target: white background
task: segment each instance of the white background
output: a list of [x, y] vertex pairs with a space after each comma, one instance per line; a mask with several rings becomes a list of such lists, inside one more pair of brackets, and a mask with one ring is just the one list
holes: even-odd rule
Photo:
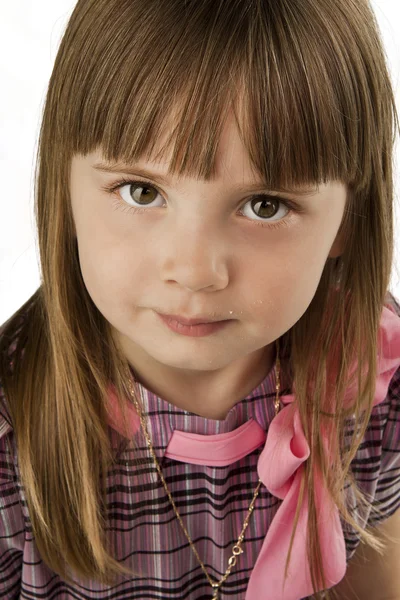
[[[34, 164], [40, 120], [47, 87], [60, 39], [75, 4], [73, 0], [1, 0], [0, 21], [0, 176], [1, 183], [0, 202], [0, 325], [20, 307], [39, 286], [39, 262], [33, 214], [33, 187]], [[397, 106], [400, 114], [400, 11], [399, 0], [371, 0], [382, 33], [397, 100]], [[400, 189], [399, 158], [399, 141], [397, 137], [395, 160], [395, 259], [390, 287], [391, 291], [400, 299], [400, 226], [399, 193]]]

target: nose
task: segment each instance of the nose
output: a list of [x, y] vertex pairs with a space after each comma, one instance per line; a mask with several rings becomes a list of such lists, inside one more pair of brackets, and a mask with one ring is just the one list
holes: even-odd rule
[[229, 277], [229, 261], [232, 254], [229, 250], [229, 246], [217, 232], [212, 233], [210, 228], [201, 227], [193, 228], [182, 231], [171, 233], [165, 246], [160, 244], [161, 262], [161, 278], [167, 282], [174, 282], [187, 289], [194, 291], [207, 290], [211, 291], [223, 289], [228, 285]]

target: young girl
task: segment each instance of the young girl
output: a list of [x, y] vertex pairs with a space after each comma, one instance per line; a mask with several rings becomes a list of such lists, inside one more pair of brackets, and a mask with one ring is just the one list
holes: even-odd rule
[[400, 305], [388, 290], [393, 263], [393, 145], [399, 120], [378, 27], [368, 0], [79, 0], [63, 37], [50, 82], [41, 129], [35, 197], [42, 285], [2, 327], [0, 341], [0, 589], [2, 598], [100, 599], [184, 599], [295, 600], [314, 597], [379, 600], [399, 598], [400, 468]]

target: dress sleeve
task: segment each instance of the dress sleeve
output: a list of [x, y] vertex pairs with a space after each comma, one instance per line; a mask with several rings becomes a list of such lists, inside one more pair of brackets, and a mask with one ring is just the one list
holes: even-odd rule
[[376, 407], [376, 427], [380, 424], [382, 433], [381, 438], [381, 447], [379, 468], [374, 500], [373, 506], [383, 510], [384, 516], [380, 516], [371, 511], [368, 521], [368, 525], [375, 526], [381, 521], [393, 515], [400, 507], [400, 367], [391, 380], [386, 401], [382, 406]]
[[14, 440], [13, 431], [5, 405], [3, 390], [0, 382], [0, 597], [4, 600], [17, 600], [20, 596], [21, 581], [23, 564], [23, 556], [25, 533], [24, 520], [18, 491], [19, 487], [15, 469], [14, 454]]

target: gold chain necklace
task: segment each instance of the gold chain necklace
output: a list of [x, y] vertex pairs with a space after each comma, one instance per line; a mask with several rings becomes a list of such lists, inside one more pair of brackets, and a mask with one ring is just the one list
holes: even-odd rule
[[[199, 556], [192, 540], [179, 514], [173, 499], [164, 478], [153, 448], [141, 411], [136, 399], [132, 383], [131, 375], [128, 374], [129, 390], [136, 409], [139, 416], [143, 432], [146, 438], [147, 444], [151, 453], [158, 472], [176, 516], [180, 524], [201, 567], [214, 591], [213, 600], [218, 599], [219, 588], [226, 580], [232, 569], [236, 564], [237, 558], [243, 551], [241, 545], [244, 539], [244, 533], [246, 529], [256, 501], [262, 481], [259, 479], [243, 525], [242, 530], [237, 542], [232, 548], [232, 555], [228, 561], [228, 567], [224, 575], [219, 582], [213, 582], [205, 568], [205, 567]], [[278, 413], [280, 408], [279, 392], [280, 394], [280, 370], [279, 347], [279, 340], [276, 341], [277, 351], [275, 370], [276, 378], [276, 397], [274, 402], [275, 410], [275, 417]]]

